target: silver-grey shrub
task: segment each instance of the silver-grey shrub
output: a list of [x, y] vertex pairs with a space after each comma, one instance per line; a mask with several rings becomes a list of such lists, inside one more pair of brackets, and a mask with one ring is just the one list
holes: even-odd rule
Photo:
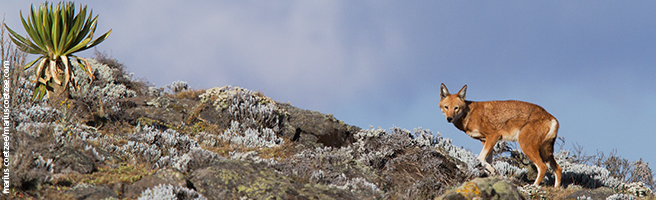
[[55, 124], [51, 122], [46, 123], [40, 122], [24, 122], [20, 124], [16, 127], [16, 131], [26, 133], [31, 136], [37, 138], [43, 136], [41, 135], [50, 132], [48, 131], [54, 129]]
[[147, 95], [150, 96], [159, 97], [165, 95], [164, 88], [159, 88], [151, 86], [147, 88]]
[[278, 163], [274, 158], [264, 159], [259, 157], [257, 152], [255, 151], [242, 152], [236, 151], [231, 151], [230, 153], [229, 151], [230, 159], [235, 160], [240, 160], [253, 163], [264, 163], [269, 165], [273, 165]]
[[153, 168], [171, 167], [183, 172], [187, 172], [195, 168], [207, 165], [218, 160], [225, 159], [217, 154], [201, 148], [197, 141], [179, 133], [171, 129], [160, 131], [150, 126], [144, 126], [138, 125], [134, 133], [127, 136], [128, 141], [125, 145], [119, 147], [112, 144], [105, 143], [104, 146], [111, 152], [116, 153], [125, 157], [137, 158], [141, 158], [153, 164]]
[[174, 93], [178, 93], [180, 92], [188, 89], [188, 85], [187, 82], [179, 80], [175, 81], [171, 83], [172, 84], [165, 86]]
[[452, 140], [449, 138], [443, 138], [438, 132], [436, 138], [437, 142], [434, 146], [435, 147], [442, 150], [448, 153], [448, 155], [461, 161], [466, 164], [467, 171], [473, 176], [478, 177], [476, 176], [481, 176], [485, 172], [480, 168], [481, 164], [477, 158], [472, 152], [461, 147], [456, 146], [452, 144]]
[[[35, 168], [31, 170], [36, 171], [38, 171], [45, 172], [40, 174], [40, 181], [45, 182], [49, 182], [52, 180], [52, 176], [54, 171], [54, 164], [53, 159], [49, 158], [48, 159], [44, 159], [41, 155], [38, 155], [38, 158], [34, 161]], [[33, 151], [33, 155], [37, 155]]]
[[492, 165], [496, 171], [497, 174], [502, 175], [508, 177], [514, 177], [516, 178], [521, 177], [528, 174], [528, 169], [524, 168], [520, 168], [516, 166], [514, 166], [507, 162], [501, 161], [494, 161]]
[[610, 171], [602, 167], [571, 162], [574, 158], [569, 157], [569, 151], [561, 151], [554, 155], [557, 161], [563, 170], [563, 180], [571, 180], [573, 184], [579, 185], [585, 187], [591, 188], [604, 187], [614, 188], [623, 191], [629, 192], [638, 196], [644, 196], [653, 192], [644, 182], [636, 182], [628, 183], [613, 177]]
[[44, 123], [55, 122], [60, 116], [61, 112], [58, 110], [50, 107], [44, 104], [33, 104], [31, 105], [28, 104], [19, 106], [18, 114], [12, 119], [19, 123], [36, 122], [40, 122]]
[[622, 194], [614, 194], [607, 197], [606, 200], [636, 200], [636, 197], [632, 195]]
[[[70, 94], [76, 98], [89, 99], [99, 99], [103, 97], [116, 99], [117, 98], [127, 98], [136, 96], [136, 92], [128, 88], [124, 85], [116, 81], [121, 78], [123, 78], [130, 80], [133, 78], [130, 75], [124, 74], [118, 69], [112, 68], [93, 59], [87, 59], [91, 67], [94, 71], [94, 76], [99, 80], [105, 83], [105, 84], [97, 86], [92, 86], [87, 74], [82, 71], [80, 67], [75, 67], [76, 71], [76, 80], [81, 80], [78, 82], [79, 90], [80, 91]], [[77, 66], [77, 63], [73, 64]], [[108, 99], [103, 101], [109, 101]], [[118, 77], [123, 76], [125, 77]]]
[[369, 182], [364, 178], [357, 174], [363, 172], [368, 173], [372, 173], [373, 169], [359, 163], [355, 162], [355, 154], [353, 146], [340, 147], [342, 148], [323, 147], [319, 147], [312, 149], [308, 149], [301, 151], [282, 163], [274, 162], [268, 164], [285, 175], [297, 179], [305, 179], [312, 183], [325, 184], [331, 187], [347, 190], [355, 193], [366, 194], [373, 197], [381, 197], [382, 193], [375, 184]]
[[53, 135], [55, 139], [57, 145], [63, 146], [64, 145], [73, 145], [77, 140], [82, 142], [87, 141], [96, 141], [103, 137], [101, 133], [99, 133], [97, 129], [83, 124], [75, 123], [70, 124], [54, 124]]
[[225, 86], [208, 89], [204, 94], [198, 95], [202, 103], [211, 103], [218, 112], [225, 110], [231, 114], [235, 120], [249, 128], [269, 128], [277, 132], [279, 131], [279, 116], [275, 102], [271, 99], [260, 94], [240, 87]]
[[172, 129], [168, 129], [162, 132], [158, 130], [151, 126], [144, 126], [138, 125], [134, 134], [128, 135], [128, 138], [136, 141], [154, 145], [159, 146], [173, 147], [179, 150], [184, 151], [188, 151], [190, 148], [199, 147], [199, 143], [185, 135], [183, 135]]
[[244, 146], [248, 148], [259, 147], [272, 147], [285, 143], [281, 138], [277, 136], [276, 132], [269, 128], [263, 128], [259, 130], [248, 127], [245, 126], [236, 121], [231, 121], [231, 126], [222, 133], [218, 135], [218, 138], [222, 140], [227, 141], [231, 144], [235, 144]]
[[656, 189], [656, 188], [653, 188], [654, 186], [654, 179], [652, 171], [649, 166], [649, 162], [644, 162], [641, 157], [639, 160], [632, 163], [633, 166], [633, 170], [631, 171], [631, 175], [628, 180], [630, 181], [628, 182], [643, 182], [647, 185], [653, 186], [652, 189]]
[[[46, 96], [43, 100], [32, 101], [32, 98], [34, 83], [25, 77], [19, 76], [13, 83], [16, 84], [11, 86], [12, 94], [10, 99], [12, 108], [10, 113], [12, 121], [16, 122], [19, 126], [26, 123], [49, 123], [54, 122], [60, 117], [60, 111], [56, 109], [49, 107], [47, 103], [48, 99]], [[30, 69], [22, 73], [26, 75], [33, 75], [33, 71]]]
[[152, 188], [149, 188], [143, 191], [138, 199], [141, 200], [188, 200], [186, 199], [193, 200], [208, 200], [201, 194], [197, 193], [195, 190], [184, 187], [175, 187], [169, 184], [161, 184]]
[[[473, 176], [479, 176], [483, 174], [483, 172], [480, 167], [481, 163], [474, 154], [470, 151], [452, 144], [452, 140], [448, 138], [444, 138], [438, 133], [434, 134], [429, 130], [425, 130], [421, 128], [415, 128], [413, 131], [413, 140], [419, 145], [431, 146], [442, 150], [448, 153], [448, 155], [457, 159], [466, 164], [467, 170]], [[520, 168], [504, 161], [496, 161], [491, 164], [495, 169], [497, 174], [509, 177], [519, 177], [528, 173], [528, 169]], [[500, 151], [505, 144], [506, 143], [501, 142], [495, 146], [495, 151]]]
[[86, 145], [85, 147], [85, 151], [91, 150], [92, 154], [93, 152], [94, 158], [97, 160], [95, 161], [99, 161], [101, 162], [105, 160], [107, 158], [103, 155], [99, 154], [95, 147], [90, 145]]
[[283, 140], [278, 137], [280, 130], [279, 124], [280, 122], [280, 114], [273, 100], [258, 93], [239, 87], [226, 86], [208, 89], [205, 93], [198, 95], [202, 103], [211, 103], [218, 112], [230, 113], [231, 117], [230, 127], [216, 137], [205, 134], [200, 137], [203, 139], [200, 143], [217, 144], [218, 139], [234, 144], [242, 145], [248, 147], [272, 147], [278, 145], [283, 144]]
[[78, 88], [71, 88], [71, 96], [75, 98], [91, 104], [92, 107], [102, 107], [100, 109], [110, 115], [121, 110], [118, 104], [118, 99], [134, 97], [138, 94], [134, 90], [130, 89], [119, 80], [132, 80], [132, 76], [123, 73], [122, 69], [113, 68], [101, 63], [94, 59], [87, 59], [91, 68], [94, 70], [94, 75], [96, 79], [92, 84], [87, 75], [81, 68], [75, 66], [76, 74], [76, 80], [78, 80]]

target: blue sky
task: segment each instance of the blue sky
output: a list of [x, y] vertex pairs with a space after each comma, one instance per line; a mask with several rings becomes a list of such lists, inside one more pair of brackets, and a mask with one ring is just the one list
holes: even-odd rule
[[[620, 156], [632, 161], [642, 158], [656, 166], [656, 92], [656, 1], [507, 1], [501, 2], [479, 1], [304, 1], [164, 1], [78, 1], [89, 6], [99, 17], [98, 35], [112, 29], [110, 37], [98, 47], [124, 63], [130, 71], [160, 87], [177, 80], [187, 81], [192, 88], [200, 89], [226, 85], [234, 85], [260, 91], [280, 102], [289, 102], [298, 107], [333, 114], [340, 120], [365, 128], [370, 126], [388, 128], [395, 126], [408, 129], [423, 127], [450, 139], [478, 154], [482, 145], [446, 122], [437, 107], [439, 84], [444, 82], [453, 92], [468, 84], [467, 98], [474, 101], [515, 99], [535, 103], [545, 108], [561, 122], [559, 136], [565, 137], [567, 150], [578, 142], [590, 155], [602, 150], [607, 154], [614, 148]], [[8, 25], [23, 34], [18, 12], [29, 10], [30, 2], [13, 0], [3, 2], [0, 8]], [[79, 55], [91, 56], [91, 51]]]

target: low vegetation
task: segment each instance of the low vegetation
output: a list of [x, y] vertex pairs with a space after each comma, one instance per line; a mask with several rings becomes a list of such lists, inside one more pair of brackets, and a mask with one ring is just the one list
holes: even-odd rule
[[[276, 102], [260, 93], [243, 88], [229, 86], [200, 90], [190, 89], [183, 80], [158, 88], [127, 73], [123, 64], [103, 53], [96, 53], [96, 59], [87, 59], [95, 80], [79, 81], [79, 89], [71, 93], [71, 99], [54, 102], [49, 98], [33, 101], [34, 83], [28, 80], [33, 71], [13, 68], [11, 114], [13, 127], [11, 159], [11, 199], [213, 199], [268, 198], [291, 199], [298, 198], [349, 199], [439, 199], [446, 195], [488, 194], [486, 185], [502, 185], [515, 195], [530, 199], [550, 199], [598, 197], [612, 199], [654, 199], [654, 177], [648, 163], [641, 160], [629, 161], [618, 156], [615, 152], [589, 155], [577, 144], [573, 150], [566, 150], [564, 139], [560, 140], [560, 148], [555, 155], [563, 170], [563, 188], [552, 188], [554, 176], [549, 173], [540, 187], [531, 186], [536, 171], [530, 160], [509, 143], [499, 143], [495, 148], [496, 156], [492, 164], [498, 174], [487, 174], [472, 152], [456, 145], [449, 139], [425, 129], [406, 130], [394, 127], [389, 129], [373, 128], [363, 129], [346, 124], [332, 116]], [[21, 63], [21, 53], [3, 53], [3, 59]], [[11, 49], [11, 44], [3, 42], [3, 49]], [[494, 194], [503, 194], [499, 188]]]

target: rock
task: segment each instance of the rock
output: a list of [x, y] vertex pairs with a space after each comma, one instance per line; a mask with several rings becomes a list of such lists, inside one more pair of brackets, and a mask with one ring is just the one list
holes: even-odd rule
[[282, 175], [272, 169], [260, 164], [256, 164], [235, 160], [224, 160], [212, 166], [196, 170], [191, 173], [189, 180], [192, 186], [196, 191], [209, 199], [237, 199], [241, 197], [246, 197], [249, 199], [357, 199], [348, 193], [339, 189], [316, 185], [300, 183]]
[[453, 162], [439, 152], [429, 148], [415, 148], [399, 149], [396, 157], [388, 158], [389, 160], [382, 169], [380, 174], [384, 181], [381, 182], [382, 188], [392, 194], [399, 198], [406, 199], [429, 199], [433, 198], [438, 194], [445, 191], [446, 187], [456, 185], [465, 180], [467, 175], [457, 170], [457, 164]]
[[346, 124], [330, 115], [323, 114], [319, 112], [301, 109], [287, 104], [278, 104], [279, 109], [287, 113], [288, 115], [283, 116], [282, 122], [283, 124], [283, 131], [282, 136], [293, 141], [298, 141], [302, 143], [320, 143], [326, 146], [335, 147], [341, 147], [349, 144], [354, 141], [353, 135], [358, 132], [360, 128]]
[[486, 178], [477, 178], [469, 182], [465, 183], [459, 187], [450, 191], [435, 199], [442, 200], [477, 199], [495, 200], [500, 199], [524, 199], [517, 189], [517, 186], [511, 183], [500, 178], [494, 177], [490, 177]]
[[64, 147], [54, 152], [52, 156], [55, 157], [54, 162], [54, 173], [72, 173], [87, 174], [92, 172], [97, 169], [93, 157], [86, 154], [80, 150], [69, 147]]
[[131, 124], [136, 125], [139, 119], [143, 117], [157, 121], [150, 124], [141, 124], [144, 125], [153, 126], [163, 131], [167, 128], [164, 124], [167, 124], [179, 126], [183, 126], [186, 119], [189, 115], [190, 110], [199, 102], [185, 99], [175, 99], [164, 97], [155, 98], [142, 96], [142, 97], [127, 98], [119, 100], [118, 103], [121, 107], [121, 111], [114, 117], [120, 120], [124, 120]]
[[113, 198], [115, 199], [119, 197], [111, 190], [105, 186], [97, 186], [91, 185], [84, 183], [80, 183], [65, 192], [70, 195], [75, 199], [82, 200], [89, 200], [102, 199]]

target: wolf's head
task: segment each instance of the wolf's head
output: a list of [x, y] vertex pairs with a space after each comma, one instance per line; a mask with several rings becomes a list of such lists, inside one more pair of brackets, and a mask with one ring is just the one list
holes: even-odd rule
[[446, 116], [446, 120], [450, 123], [454, 121], [452, 120], [459, 119], [462, 115], [466, 107], [465, 98], [466, 93], [467, 85], [464, 85], [457, 94], [450, 94], [446, 86], [442, 82], [440, 90], [440, 95], [441, 99], [438, 104], [442, 112]]

